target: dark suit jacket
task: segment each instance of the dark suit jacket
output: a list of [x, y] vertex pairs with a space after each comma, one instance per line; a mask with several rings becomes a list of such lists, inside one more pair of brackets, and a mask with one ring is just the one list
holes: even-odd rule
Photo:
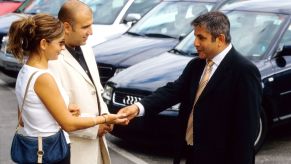
[[[260, 108], [262, 91], [260, 74], [256, 66], [242, 56], [233, 48], [232, 48], [222, 61], [206, 86], [195, 106], [194, 119], [194, 144], [193, 157], [197, 164], [250, 164], [254, 162], [254, 145], [257, 129], [257, 123], [259, 119], [259, 112]], [[145, 108], [145, 116], [149, 116], [154, 115], [177, 103], [181, 102], [179, 117], [180, 135], [180, 144], [185, 144], [185, 134], [187, 123], [193, 104], [196, 91], [206, 62], [201, 59], [197, 58], [190, 61], [179, 78], [175, 81], [169, 83], [165, 86], [160, 88], [153, 94], [143, 99], [141, 102]]]

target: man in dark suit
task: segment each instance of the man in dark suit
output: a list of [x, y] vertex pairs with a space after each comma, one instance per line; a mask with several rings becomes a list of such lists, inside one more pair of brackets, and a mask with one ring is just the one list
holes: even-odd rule
[[222, 12], [215, 12], [209, 12], [198, 17], [191, 23], [193, 25], [195, 38], [194, 45], [198, 51], [199, 57], [190, 61], [179, 78], [175, 81], [169, 83], [165, 86], [158, 89], [151, 95], [143, 99], [138, 103], [123, 108], [118, 112], [127, 114], [129, 119], [142, 114], [146, 117], [154, 115], [171, 106], [180, 102], [179, 122], [180, 130], [180, 145], [186, 145], [186, 164], [250, 164], [254, 163], [254, 144], [256, 136], [262, 92], [260, 74], [256, 66], [242, 56], [232, 47], [230, 33], [230, 24], [228, 18]]

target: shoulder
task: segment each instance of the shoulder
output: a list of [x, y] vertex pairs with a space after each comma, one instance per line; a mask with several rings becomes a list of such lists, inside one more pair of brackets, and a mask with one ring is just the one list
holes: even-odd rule
[[231, 52], [232, 52], [231, 56], [232, 66], [237, 72], [242, 73], [246, 72], [250, 72], [254, 73], [259, 74], [259, 71], [257, 67], [253, 62], [242, 55], [237, 51], [233, 48], [232, 48]]
[[203, 68], [205, 64], [205, 60], [203, 59], [198, 58], [200, 57], [194, 57], [192, 60], [191, 59], [187, 65], [187, 67], [198, 67], [203, 66]]
[[53, 75], [50, 72], [46, 71], [39, 71], [41, 72], [37, 72], [35, 78], [35, 83], [36, 85], [45, 86], [49, 87], [50, 86], [55, 83], [55, 79]]

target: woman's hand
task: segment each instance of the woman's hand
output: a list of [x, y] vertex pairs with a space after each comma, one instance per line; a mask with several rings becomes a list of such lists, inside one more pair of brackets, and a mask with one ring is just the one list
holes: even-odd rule
[[77, 117], [80, 116], [80, 109], [78, 105], [74, 104], [69, 104], [68, 107], [69, 110], [72, 115]]
[[104, 123], [109, 124], [117, 124], [124, 125], [128, 125], [129, 121], [129, 120], [125, 114], [108, 114], [106, 115], [105, 115], [100, 116], [104, 118]]

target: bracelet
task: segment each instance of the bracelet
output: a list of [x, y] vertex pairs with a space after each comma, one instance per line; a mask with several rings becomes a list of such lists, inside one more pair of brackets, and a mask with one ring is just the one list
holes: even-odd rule
[[104, 123], [108, 122], [107, 121], [105, 115], [102, 115], [104, 119]]

